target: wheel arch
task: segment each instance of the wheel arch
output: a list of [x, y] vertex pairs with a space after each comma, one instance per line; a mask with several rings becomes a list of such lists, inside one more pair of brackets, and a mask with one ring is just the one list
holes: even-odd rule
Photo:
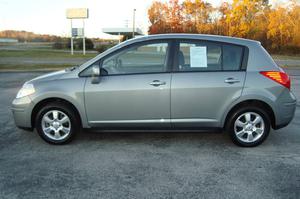
[[62, 98], [56, 97], [50, 97], [52, 98], [47, 98], [40, 101], [35, 105], [32, 111], [31, 116], [31, 124], [32, 128], [35, 128], [35, 119], [39, 110], [44, 106], [47, 104], [55, 102], [64, 104], [70, 107], [74, 112], [78, 118], [80, 122], [80, 127], [82, 127], [82, 118], [79, 111], [74, 104], [67, 100]]
[[249, 106], [250, 105], [259, 107], [266, 111], [267, 114], [269, 115], [272, 128], [275, 128], [276, 126], [276, 120], [274, 111], [271, 106], [267, 103], [261, 100], [253, 99], [247, 99], [236, 104], [232, 107], [230, 109], [227, 113], [225, 118], [223, 122], [223, 128], [226, 129], [231, 122], [229, 121], [233, 113], [238, 109], [245, 106]]

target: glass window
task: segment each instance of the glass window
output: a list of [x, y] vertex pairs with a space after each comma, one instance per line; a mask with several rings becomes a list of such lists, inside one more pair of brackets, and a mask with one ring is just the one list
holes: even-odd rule
[[242, 60], [243, 51], [243, 47], [239, 46], [231, 45], [224, 44], [223, 47], [223, 69], [226, 70], [239, 70]]
[[82, 71], [80, 74], [80, 77], [85, 77], [92, 76], [93, 72], [93, 67], [99, 67], [99, 61], [96, 62]]
[[240, 70], [240, 66], [242, 61], [243, 53], [243, 47], [235, 45], [226, 44], [204, 41], [189, 41], [185, 42], [181, 42], [179, 47], [178, 64], [178, 71], [211, 71], [232, 70]]
[[166, 72], [166, 63], [167, 57], [168, 43], [154, 43], [152, 44], [148, 44], [129, 48], [122, 51], [103, 60], [102, 65], [103, 70], [108, 74], [128, 74], [141, 73]]
[[222, 70], [221, 60], [222, 58], [222, 46], [218, 44], [209, 42], [188, 42], [186, 43], [180, 43], [179, 54], [179, 71], [215, 71]]

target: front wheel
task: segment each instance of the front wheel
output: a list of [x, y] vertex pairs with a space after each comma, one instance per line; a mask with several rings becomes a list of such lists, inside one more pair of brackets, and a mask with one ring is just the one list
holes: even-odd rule
[[59, 103], [50, 103], [43, 107], [38, 113], [36, 119], [36, 129], [41, 138], [47, 142], [51, 144], [63, 144], [71, 141], [79, 129], [79, 122], [72, 108], [67, 105]]
[[270, 121], [269, 117], [265, 111], [261, 108], [257, 107], [252, 107], [244, 107], [239, 109], [233, 113], [229, 121], [230, 121], [229, 127], [227, 130], [230, 136], [234, 143], [240, 146], [247, 147], [252, 147], [256, 146], [260, 144], [268, 137], [270, 130]]

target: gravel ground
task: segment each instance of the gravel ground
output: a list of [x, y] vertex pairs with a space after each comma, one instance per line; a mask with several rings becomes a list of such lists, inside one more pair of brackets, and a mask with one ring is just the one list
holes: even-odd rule
[[[258, 198], [300, 198], [300, 107], [298, 102], [296, 114], [291, 124], [285, 128], [272, 132], [264, 144], [255, 148], [242, 148], [234, 146], [226, 134], [214, 132], [184, 132], [176, 133], [156, 132], [98, 133], [82, 132], [70, 145], [56, 146], [49, 145], [42, 141], [35, 132], [26, 132], [16, 128], [9, 107], [18, 89], [25, 81], [41, 74], [42, 73], [0, 73], [0, 91], [1, 95], [0, 106], [0, 198], [117, 198]], [[300, 70], [291, 71], [293, 82], [293, 90], [300, 100]]]

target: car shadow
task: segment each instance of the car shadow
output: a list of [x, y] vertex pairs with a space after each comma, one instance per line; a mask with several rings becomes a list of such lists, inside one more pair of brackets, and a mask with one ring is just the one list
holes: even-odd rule
[[169, 130], [165, 131], [159, 130], [158, 132], [157, 130], [153, 131], [137, 130], [115, 131], [111, 130], [107, 131], [93, 131], [83, 130], [78, 134], [74, 140], [74, 142], [78, 143], [82, 143], [84, 142], [89, 143], [100, 142], [98, 143], [105, 142], [116, 142], [139, 143], [148, 143], [173, 142], [179, 142], [183, 143], [196, 142], [206, 144], [227, 144], [232, 142], [229, 137], [226, 133], [219, 131], [199, 131], [194, 130], [178, 131], [174, 130], [174, 131]]

